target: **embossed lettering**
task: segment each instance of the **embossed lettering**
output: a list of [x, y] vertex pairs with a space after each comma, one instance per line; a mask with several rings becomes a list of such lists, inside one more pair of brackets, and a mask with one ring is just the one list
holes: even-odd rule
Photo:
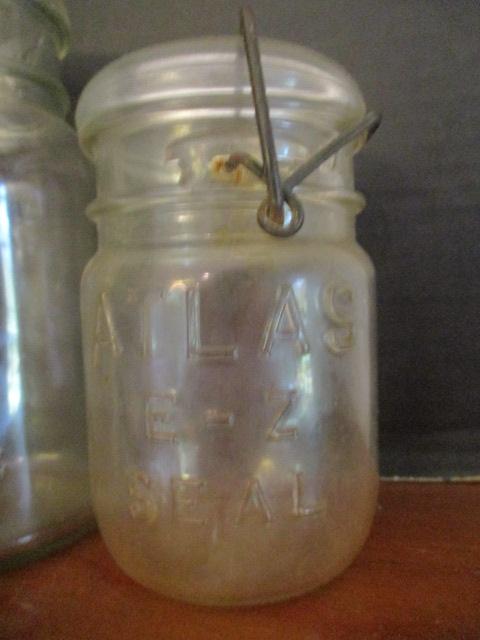
[[281, 426], [292, 409], [295, 402], [298, 396], [296, 390], [285, 391], [275, 390], [267, 392], [266, 397], [267, 401], [276, 404], [277, 409], [270, 428], [268, 429], [267, 439], [271, 441], [289, 440], [296, 439], [298, 435], [298, 429], [295, 425]]
[[162, 442], [176, 442], [176, 427], [174, 417], [174, 409], [177, 399], [175, 390], [170, 390], [160, 394], [149, 397], [146, 404], [145, 417], [146, 436], [150, 439]]
[[176, 521], [188, 524], [195, 524], [200, 525], [206, 523], [205, 512], [204, 507], [202, 510], [202, 502], [204, 502], [206, 483], [204, 480], [189, 477], [187, 478], [172, 478], [172, 485], [173, 509], [173, 516]]
[[149, 524], [153, 523], [156, 519], [157, 515], [157, 507], [153, 498], [151, 490], [151, 480], [148, 475], [140, 471], [135, 471], [131, 473], [129, 483], [129, 495], [131, 499], [129, 506], [129, 511], [133, 519], [143, 521]]
[[107, 349], [115, 358], [122, 354], [123, 349], [114, 322], [111, 306], [106, 293], [104, 291], [100, 297], [100, 303], [97, 312], [95, 334], [94, 351], [93, 358], [94, 366], [98, 366], [100, 359], [100, 350]]
[[202, 345], [200, 314], [200, 288], [198, 283], [194, 287], [190, 287], [186, 292], [187, 320], [187, 353], [189, 358], [194, 358], [206, 360], [234, 360], [237, 356], [237, 347], [234, 345]]
[[155, 320], [155, 305], [164, 301], [164, 292], [162, 289], [152, 294], [147, 295], [143, 307], [142, 337], [143, 347], [143, 356], [153, 356], [157, 354], [160, 345], [155, 331], [155, 327], [158, 323]]
[[304, 497], [305, 491], [304, 476], [304, 472], [298, 472], [294, 474], [293, 493], [293, 514], [296, 516], [301, 517], [313, 515], [320, 513], [324, 511], [324, 505], [319, 503], [308, 506], [304, 505]]
[[293, 290], [291, 286], [287, 284], [281, 287], [278, 295], [278, 299], [275, 308], [271, 317], [268, 321], [265, 328], [261, 349], [266, 354], [270, 354], [276, 341], [279, 340], [289, 340], [295, 342], [301, 354], [309, 353], [310, 349], [298, 303]]
[[354, 340], [353, 323], [351, 317], [351, 309], [353, 302], [353, 292], [349, 286], [332, 283], [325, 288], [323, 295], [323, 302], [324, 312], [326, 316], [334, 326], [334, 327], [326, 331], [324, 335], [324, 341], [328, 348], [333, 354], [338, 355], [350, 350], [354, 345]]
[[270, 509], [259, 481], [257, 478], [252, 478], [248, 483], [246, 491], [242, 500], [241, 506], [237, 520], [237, 524], [241, 524], [246, 521], [253, 522], [269, 523], [272, 519]]
[[232, 427], [234, 423], [235, 417], [233, 413], [226, 411], [222, 411], [218, 409], [207, 409], [204, 414], [205, 424], [208, 427]]

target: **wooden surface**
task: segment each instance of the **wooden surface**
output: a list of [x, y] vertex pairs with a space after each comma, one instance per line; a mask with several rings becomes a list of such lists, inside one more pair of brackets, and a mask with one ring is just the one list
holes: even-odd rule
[[263, 607], [224, 610], [195, 607], [165, 599], [137, 585], [116, 568], [96, 533], [73, 547], [27, 567], [0, 576], [0, 640], [329, 640], [480, 640], [480, 484], [382, 484], [377, 518], [370, 538], [354, 565], [327, 587], [290, 602]]

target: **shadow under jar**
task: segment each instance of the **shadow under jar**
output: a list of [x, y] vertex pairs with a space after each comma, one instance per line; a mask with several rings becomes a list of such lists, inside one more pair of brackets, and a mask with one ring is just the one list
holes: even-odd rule
[[79, 297], [81, 271], [94, 250], [94, 228], [82, 214], [94, 191], [93, 173], [80, 151], [75, 131], [63, 119], [70, 103], [60, 80], [60, 61], [68, 47], [68, 22], [62, 2], [58, 0], [0, 0], [0, 564], [2, 568], [39, 555], [78, 536], [95, 526], [89, 500], [86, 427], [83, 382]]
[[[97, 195], [89, 211], [99, 230], [99, 250], [83, 274], [82, 307], [90, 437], [90, 456], [94, 506], [103, 537], [117, 563], [137, 581], [170, 596], [209, 605], [245, 605], [285, 599], [322, 585], [348, 566], [366, 539], [375, 508], [377, 491], [376, 416], [373, 291], [375, 275], [370, 260], [355, 240], [354, 221], [364, 202], [354, 190], [352, 159], [356, 144], [345, 147], [304, 182], [296, 193], [305, 208], [305, 225], [289, 239], [272, 237], [259, 228], [255, 212], [265, 196], [265, 185], [243, 167], [229, 173], [224, 164], [231, 153], [240, 151], [261, 157], [246, 63], [239, 37], [179, 42], [142, 50], [111, 63], [90, 82], [80, 99], [77, 118], [82, 144], [97, 166]], [[260, 43], [281, 174], [288, 174], [318, 148], [364, 117], [365, 105], [356, 84], [341, 67], [312, 51], [285, 43], [266, 40]]]

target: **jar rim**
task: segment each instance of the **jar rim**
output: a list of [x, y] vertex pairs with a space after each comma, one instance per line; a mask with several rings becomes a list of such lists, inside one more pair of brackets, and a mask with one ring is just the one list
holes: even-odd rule
[[63, 59], [68, 52], [70, 45], [70, 22], [66, 8], [64, 4], [63, 0], [31, 0], [32, 4], [42, 12], [54, 28], [57, 52], [59, 59]]
[[[76, 121], [83, 146], [88, 149], [90, 139], [120, 114], [146, 108], [157, 110], [191, 108], [193, 101], [201, 101], [202, 105], [214, 109], [219, 106], [240, 110], [251, 106], [251, 91], [242, 40], [239, 36], [221, 36], [175, 41], [142, 49], [119, 58], [102, 69], [86, 86], [80, 98], [76, 114]], [[355, 124], [365, 115], [365, 103], [358, 85], [343, 67], [316, 51], [288, 42], [261, 38], [260, 46], [269, 100], [279, 105], [284, 116], [314, 121], [327, 112], [330, 126], [340, 128]]]
[[68, 52], [70, 45], [70, 37], [71, 33], [69, 16], [63, 0], [0, 0], [0, 4], [9, 5], [28, 11], [31, 15], [42, 19], [42, 21], [47, 23], [55, 48], [56, 55], [59, 60], [63, 59]]

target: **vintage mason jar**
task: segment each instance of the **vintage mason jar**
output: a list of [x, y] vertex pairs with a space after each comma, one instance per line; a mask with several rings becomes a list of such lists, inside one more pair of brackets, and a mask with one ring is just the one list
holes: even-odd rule
[[[253, 604], [289, 598], [323, 584], [347, 567], [366, 539], [375, 508], [377, 489], [373, 266], [355, 239], [355, 217], [365, 202], [354, 189], [352, 158], [356, 146], [350, 143], [295, 191], [305, 210], [305, 226], [290, 239], [271, 236], [258, 226], [256, 211], [265, 194], [265, 185], [244, 167], [228, 172], [224, 160], [237, 151], [261, 157], [246, 63], [239, 37], [192, 40], [154, 47], [130, 54], [107, 66], [85, 88], [76, 114], [82, 145], [97, 166], [97, 198], [88, 210], [99, 229], [99, 248], [82, 277], [82, 311], [90, 436], [90, 461], [94, 505], [102, 534], [117, 563], [138, 582], [173, 597], [211, 605]], [[341, 67], [312, 51], [282, 42], [264, 40], [261, 47], [275, 138], [282, 175], [289, 172], [342, 130], [356, 124], [365, 114], [365, 104], [356, 84]]]
[[4, 567], [46, 551], [79, 535], [92, 525], [93, 517], [89, 503], [87, 455], [80, 326], [79, 293], [81, 271], [94, 248], [94, 228], [81, 214], [93, 193], [93, 173], [80, 152], [74, 131], [64, 120], [68, 104], [67, 94], [59, 79], [59, 60], [66, 52], [68, 44], [68, 23], [63, 4], [58, 0], [0, 0], [0, 564]]

